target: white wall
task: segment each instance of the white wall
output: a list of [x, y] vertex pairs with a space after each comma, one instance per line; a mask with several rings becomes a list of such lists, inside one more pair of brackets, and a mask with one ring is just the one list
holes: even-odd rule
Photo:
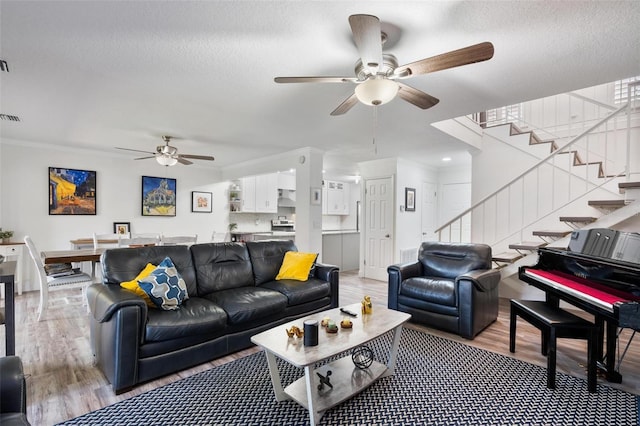
[[[224, 232], [228, 224], [227, 182], [220, 182], [220, 172], [196, 165], [186, 166], [162, 167], [152, 160], [136, 161], [119, 156], [96, 152], [65, 149], [17, 141], [3, 140], [0, 146], [1, 153], [0, 173], [2, 185], [0, 189], [0, 215], [3, 229], [14, 230], [13, 241], [21, 241], [25, 235], [30, 235], [40, 250], [70, 249], [70, 240], [80, 238], [90, 238], [94, 232], [109, 233], [113, 231], [113, 222], [130, 222], [132, 231], [137, 233], [156, 232], [167, 235], [198, 234], [198, 242], [209, 242], [213, 231]], [[97, 214], [84, 216], [49, 216], [48, 211], [48, 166], [90, 170], [97, 171]], [[177, 204], [175, 217], [142, 217], [141, 212], [141, 179], [142, 175], [175, 178], [177, 182]], [[213, 213], [191, 213], [191, 191], [213, 192]], [[24, 287], [28, 290], [36, 288], [31, 284]]]
[[[398, 159], [397, 166], [396, 193], [396, 203], [395, 208], [396, 214], [395, 223], [396, 221], [394, 262], [400, 262], [400, 252], [405, 249], [413, 249], [418, 247], [422, 241], [422, 210], [423, 206], [421, 188], [423, 182], [437, 182], [437, 170], [414, 162], [406, 159]], [[412, 188], [416, 190], [415, 207], [415, 211], [406, 211], [405, 200], [405, 188]]]

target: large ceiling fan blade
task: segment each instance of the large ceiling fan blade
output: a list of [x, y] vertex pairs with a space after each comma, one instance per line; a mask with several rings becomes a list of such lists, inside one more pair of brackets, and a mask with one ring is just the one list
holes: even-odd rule
[[347, 112], [354, 106], [358, 103], [358, 99], [354, 93], [339, 105], [335, 110], [330, 113], [330, 115], [335, 116], [344, 114]]
[[352, 31], [355, 43], [364, 66], [370, 68], [374, 75], [382, 63], [382, 48], [380, 20], [376, 16], [361, 14], [349, 16], [349, 21]]
[[207, 160], [212, 161], [216, 159], [212, 156], [197, 155], [185, 154], [179, 154], [178, 158], [187, 158], [192, 159]]
[[183, 156], [179, 156], [176, 158], [178, 162], [184, 165], [190, 165], [194, 163], [190, 161], [183, 158]]
[[155, 158], [155, 156], [148, 156], [144, 157], [134, 158], [134, 160], [141, 160]]
[[396, 82], [399, 86], [398, 96], [402, 99], [419, 107], [423, 109], [427, 109], [436, 105], [440, 100], [428, 94], [413, 87], [407, 85], [400, 82]]
[[117, 149], [129, 151], [138, 152], [155, 155], [155, 153], [153, 152], [139, 150], [126, 148], [114, 147]]
[[485, 42], [417, 61], [397, 67], [393, 73], [400, 78], [405, 78], [413, 75], [429, 73], [487, 60], [492, 58], [494, 53], [494, 48], [491, 42]]
[[277, 83], [335, 83], [356, 82], [358, 78], [350, 77], [277, 77], [273, 79]]

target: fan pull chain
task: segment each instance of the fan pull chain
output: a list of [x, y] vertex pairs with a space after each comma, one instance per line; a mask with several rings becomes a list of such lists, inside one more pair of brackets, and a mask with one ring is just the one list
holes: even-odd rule
[[377, 155], [376, 132], [377, 134], [378, 117], [377, 110], [378, 106], [374, 105], [373, 108], [373, 142], [372, 140], [374, 150], [374, 154]]

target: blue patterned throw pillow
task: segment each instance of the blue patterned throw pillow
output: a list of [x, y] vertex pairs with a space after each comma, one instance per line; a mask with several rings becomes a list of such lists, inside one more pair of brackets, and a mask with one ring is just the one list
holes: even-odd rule
[[178, 309], [180, 304], [189, 297], [187, 291], [186, 283], [177, 270], [170, 258], [166, 257], [150, 275], [138, 281], [140, 287], [146, 292], [153, 303], [162, 310], [174, 310]]

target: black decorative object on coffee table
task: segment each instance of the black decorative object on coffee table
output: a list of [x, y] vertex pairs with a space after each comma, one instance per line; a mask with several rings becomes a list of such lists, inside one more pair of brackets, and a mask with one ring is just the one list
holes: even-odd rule
[[368, 347], [363, 345], [358, 347], [354, 348], [352, 352], [352, 359], [356, 367], [360, 369], [366, 369], [370, 367], [373, 362], [373, 351]]

